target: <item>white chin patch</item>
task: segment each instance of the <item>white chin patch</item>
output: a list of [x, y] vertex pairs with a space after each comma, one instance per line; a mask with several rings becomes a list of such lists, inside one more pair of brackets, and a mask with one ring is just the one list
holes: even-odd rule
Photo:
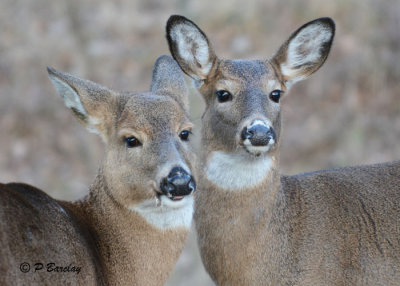
[[227, 153], [220, 151], [214, 151], [211, 155], [206, 168], [206, 176], [209, 181], [221, 188], [227, 190], [239, 190], [253, 187], [260, 183], [269, 173], [273, 164], [273, 160], [270, 156], [256, 157], [252, 157], [245, 153], [241, 153], [237, 154], [233, 153]]
[[186, 196], [182, 199], [178, 201], [173, 201], [166, 197], [167, 196], [162, 195], [159, 202], [155, 199], [150, 199], [129, 207], [128, 206], [129, 210], [136, 212], [145, 219], [148, 223], [157, 228], [163, 230], [171, 229], [181, 227], [189, 229], [191, 225], [193, 214], [193, 195]]
[[258, 156], [264, 153], [267, 153], [275, 143], [275, 140], [271, 139], [270, 140], [266, 146], [253, 146], [250, 141], [249, 139], [245, 139], [243, 143], [245, 149], [250, 153], [256, 156]]

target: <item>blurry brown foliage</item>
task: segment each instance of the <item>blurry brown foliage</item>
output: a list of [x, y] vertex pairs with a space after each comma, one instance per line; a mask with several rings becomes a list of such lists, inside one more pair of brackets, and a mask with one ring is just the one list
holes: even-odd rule
[[[46, 65], [95, 81], [118, 90], [146, 90], [149, 86], [152, 66], [157, 56], [168, 52], [163, 29], [170, 14], [182, 14], [196, 22], [209, 36], [219, 56], [223, 58], [265, 59], [271, 56], [292, 31], [307, 21], [323, 16], [331, 16], [337, 23], [336, 37], [331, 54], [324, 66], [307, 81], [297, 84], [282, 102], [284, 127], [281, 157], [283, 173], [294, 173], [338, 166], [372, 163], [400, 159], [400, 0], [340, 0], [336, 1], [298, 0], [217, 1], [213, 0], [189, 1], [134, 0], [100, 1], [2, 0], [0, 7], [0, 182], [23, 181], [39, 187], [58, 199], [75, 199], [84, 195], [93, 179], [102, 156], [102, 142], [96, 135], [88, 135], [64, 106], [47, 77]], [[195, 235], [192, 234], [168, 285], [213, 285], [202, 268], [196, 248]], [[203, 106], [201, 98], [192, 90], [191, 98], [193, 118], [198, 125]], [[201, 126], [197, 125], [195, 133], [199, 134]]]

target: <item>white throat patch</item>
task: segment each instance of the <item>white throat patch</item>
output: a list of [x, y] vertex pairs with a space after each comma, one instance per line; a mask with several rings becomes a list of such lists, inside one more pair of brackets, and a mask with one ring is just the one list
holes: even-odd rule
[[207, 179], [219, 187], [226, 190], [237, 190], [249, 188], [255, 186], [260, 182], [268, 175], [272, 165], [273, 159], [270, 157], [253, 158], [246, 154], [232, 154], [219, 151], [215, 151], [211, 155], [206, 168], [206, 175]]
[[182, 227], [189, 229], [191, 225], [193, 214], [193, 196], [184, 197], [181, 201], [172, 201], [165, 196], [161, 196], [161, 202], [162, 203], [158, 204], [155, 199], [151, 199], [147, 200], [135, 205], [128, 207], [130, 210], [136, 212], [140, 215], [150, 224], [159, 229], [164, 230]]

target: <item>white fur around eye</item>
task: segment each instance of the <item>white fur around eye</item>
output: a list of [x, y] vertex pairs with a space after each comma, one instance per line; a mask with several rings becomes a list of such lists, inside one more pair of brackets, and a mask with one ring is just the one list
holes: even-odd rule
[[181, 58], [192, 65], [196, 65], [197, 61], [201, 66], [199, 69], [199, 75], [192, 75], [197, 79], [202, 79], [201, 76], [205, 76], [209, 73], [213, 63], [209, 61], [209, 47], [207, 41], [197, 28], [191, 25], [185, 24], [178, 24], [174, 26], [170, 33], [171, 38], [176, 44], [178, 49], [178, 53]]

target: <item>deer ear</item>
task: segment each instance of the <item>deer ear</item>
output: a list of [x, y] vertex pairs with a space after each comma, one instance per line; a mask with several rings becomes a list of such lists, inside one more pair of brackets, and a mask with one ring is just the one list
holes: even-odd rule
[[105, 142], [106, 140], [107, 131], [111, 125], [112, 109], [115, 97], [113, 93], [107, 89], [93, 82], [75, 77], [68, 74], [59, 72], [52, 68], [48, 67], [47, 69], [49, 76], [54, 86], [63, 99], [66, 106], [70, 109], [80, 122], [83, 125], [90, 131], [99, 134]]
[[320, 68], [327, 58], [332, 44], [335, 32], [335, 24], [333, 20], [329, 18], [320, 18], [307, 23], [294, 32], [284, 44], [280, 48], [271, 61], [279, 70], [287, 86], [289, 87], [296, 82], [305, 79]]
[[206, 80], [217, 60], [217, 58], [205, 34], [193, 22], [182, 16], [177, 15], [173, 15], [168, 20], [166, 28], [166, 35], [170, 51], [175, 60], [176, 60], [184, 72], [194, 79], [199, 81]]
[[156, 61], [154, 65], [151, 84], [150, 91], [156, 94], [169, 96], [178, 102], [186, 112], [189, 108], [188, 97], [188, 91], [184, 77], [182, 71], [176, 61], [170, 56], [162, 55]]

